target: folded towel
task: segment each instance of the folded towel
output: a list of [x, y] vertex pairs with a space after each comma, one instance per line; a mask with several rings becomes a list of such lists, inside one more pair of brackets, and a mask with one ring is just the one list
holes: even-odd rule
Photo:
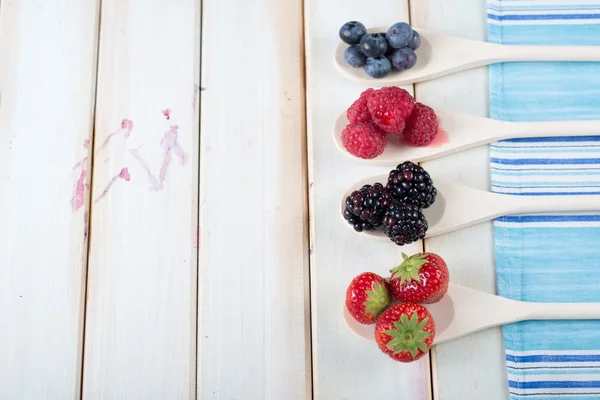
[[[494, 223], [497, 282], [498, 294], [511, 299], [539, 302], [600, 302], [600, 212], [577, 213], [552, 213], [498, 218]], [[600, 321], [528, 321], [503, 327], [509, 390], [512, 399], [600, 399]], [[490, 66], [490, 114], [492, 118], [515, 121], [576, 120], [600, 119], [600, 63], [507, 63]], [[517, 139], [495, 143], [490, 148], [492, 191], [517, 195], [583, 195], [600, 193], [600, 135], [586, 137]], [[488, 0], [488, 15], [489, 41], [503, 44], [580, 45], [600, 45], [600, 0]]]

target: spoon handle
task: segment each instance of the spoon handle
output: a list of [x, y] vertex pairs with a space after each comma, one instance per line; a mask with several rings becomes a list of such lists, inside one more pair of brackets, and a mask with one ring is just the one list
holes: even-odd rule
[[522, 302], [525, 315], [523, 319], [540, 320], [551, 320], [556, 319], [573, 320], [600, 319], [600, 303], [542, 303]]
[[524, 45], [509, 45], [493, 44], [489, 48], [488, 56], [490, 61], [495, 62], [543, 61], [600, 61], [600, 47], [596, 46], [552, 46], [534, 45], [530, 46]]
[[[523, 196], [501, 195], [506, 196], [505, 200], [514, 204], [513, 210], [512, 214], [548, 212], [573, 212], [597, 210], [600, 206], [600, 194], [595, 195], [545, 195], [539, 196], [531, 195]], [[504, 203], [510, 207], [511, 205]]]
[[495, 140], [515, 138], [546, 137], [575, 136], [600, 135], [600, 120], [584, 120], [582, 121], [560, 121], [526, 122], [508, 122], [496, 121], [500, 123], [494, 125], [491, 132], [487, 135], [493, 135]]

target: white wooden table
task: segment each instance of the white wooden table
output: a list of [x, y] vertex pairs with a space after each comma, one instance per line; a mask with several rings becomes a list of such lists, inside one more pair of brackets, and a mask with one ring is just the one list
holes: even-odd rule
[[[0, 0], [0, 399], [382, 399], [507, 399], [501, 330], [488, 330], [432, 349], [431, 357], [412, 364], [395, 363], [346, 329], [340, 311], [348, 281], [365, 269], [383, 272], [400, 261], [400, 252], [434, 251], [447, 258], [453, 282], [491, 292], [495, 290], [491, 223], [401, 248], [386, 243], [363, 240], [342, 225], [336, 211], [340, 193], [354, 180], [388, 170], [359, 164], [336, 152], [330, 133], [334, 119], [365, 88], [340, 78], [331, 62], [340, 24], [356, 18], [368, 25], [384, 25], [401, 20], [470, 38], [486, 38], [485, 0], [413, 0], [378, 0], [376, 9], [359, 0], [287, 0], [283, 1], [199, 0]], [[478, 115], [487, 113], [487, 70], [483, 68], [407, 88], [421, 101]], [[488, 152], [484, 147], [425, 164], [433, 174], [481, 188], [488, 188]]]

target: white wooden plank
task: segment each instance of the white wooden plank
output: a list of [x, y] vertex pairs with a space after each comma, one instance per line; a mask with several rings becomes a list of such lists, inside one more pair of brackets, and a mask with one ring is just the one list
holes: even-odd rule
[[204, 399], [308, 399], [311, 393], [309, 327], [306, 165], [303, 71], [302, 4], [299, 0], [281, 2], [264, 0], [249, 2], [230, 0], [209, 0], [204, 2], [202, 93], [201, 110], [202, 120], [200, 231], [201, 236], [200, 269], [201, 311], [199, 317], [199, 347], [198, 397]]
[[195, 398], [195, 362], [197, 279], [197, 220], [198, 122], [196, 92], [199, 83], [200, 27], [200, 0], [180, 0], [169, 2], [158, 0], [104, 0], [102, 6], [94, 158], [93, 197], [85, 340], [83, 397], [87, 399], [124, 399], [143, 398], [174, 399]]
[[[508, 399], [503, 345], [500, 327], [478, 333], [435, 347], [432, 353], [434, 399], [466, 399], [485, 398], [491, 400]], [[495, 294], [495, 274], [492, 226], [490, 222], [431, 239], [426, 240], [426, 250], [440, 254], [447, 261], [453, 282]], [[458, 2], [449, 2], [441, 0], [411, 0], [411, 20], [414, 25], [432, 28], [467, 38], [487, 40], [486, 0], [466, 0]], [[416, 99], [434, 107], [442, 107], [481, 116], [488, 116], [488, 68], [481, 68], [416, 85]], [[488, 145], [422, 164], [435, 177], [441, 177], [489, 191], [489, 162]]]
[[347, 285], [354, 276], [364, 271], [372, 271], [384, 275], [401, 260], [401, 252], [414, 253], [420, 251], [422, 244], [418, 243], [400, 248], [391, 243], [372, 241], [355, 234], [344, 225], [338, 214], [339, 198], [351, 183], [368, 176], [384, 173], [391, 168], [366, 166], [348, 158], [337, 151], [331, 137], [331, 131], [335, 118], [352, 103], [365, 88], [343, 79], [332, 65], [333, 52], [339, 41], [338, 30], [348, 20], [360, 20], [367, 26], [389, 25], [399, 21], [408, 21], [408, 5], [406, 1], [388, 0], [377, 1], [377, 7], [366, 7], [362, 0], [321, 2], [316, 0], [307, 0], [305, 12], [307, 55], [307, 100], [309, 147], [309, 161], [311, 180], [311, 278], [314, 384], [314, 393], [316, 399], [376, 399], [406, 398], [418, 400], [430, 397], [429, 361], [427, 357], [415, 363], [403, 364], [395, 362], [386, 356], [372, 343], [353, 335], [344, 324], [341, 313]]
[[79, 191], [75, 196], [77, 182], [83, 171], [89, 171], [89, 163], [83, 163], [78, 169], [73, 167], [87, 153], [83, 146], [92, 136], [97, 38], [99, 10], [97, 1], [60, 0], [0, 1], [0, 322], [0, 399], [78, 399], [80, 390], [85, 268], [87, 245], [87, 178], [81, 180]]

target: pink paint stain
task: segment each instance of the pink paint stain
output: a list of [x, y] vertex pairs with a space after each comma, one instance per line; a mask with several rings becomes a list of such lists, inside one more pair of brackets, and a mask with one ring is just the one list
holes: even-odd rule
[[121, 123], [121, 129], [124, 129], [128, 131], [128, 132], [126, 135], [126, 137], [128, 137], [132, 130], [134, 125], [133, 126], [133, 121], [132, 121], [128, 119], [123, 119]]
[[180, 128], [176, 125], [172, 125], [168, 131], [166, 131], [160, 143], [162, 147], [165, 151], [163, 156], [163, 160], [158, 175], [158, 177], [152, 173], [152, 171], [148, 164], [138, 153], [140, 148], [134, 149], [130, 149], [130, 153], [140, 164], [147, 174], [152, 190], [159, 191], [163, 189], [169, 166], [172, 160], [172, 152], [179, 158], [181, 164], [184, 166], [188, 159], [187, 155], [183, 150], [177, 141], [178, 129]]
[[169, 119], [170, 121], [170, 116], [171, 110], [168, 108], [164, 110], [163, 109], [162, 113], [168, 121]]
[[120, 134], [118, 133], [123, 133], [125, 138], [129, 137], [133, 128], [133, 122], [127, 119], [123, 119], [121, 123], [121, 128], [111, 133], [106, 137], [104, 141], [99, 147], [95, 154], [99, 154], [101, 151], [107, 147], [110, 141], [114, 136]]
[[141, 147], [141, 146], [135, 149], [130, 149], [130, 154], [139, 162], [141, 166], [146, 172], [150, 181], [151, 187], [153, 190], [157, 191], [162, 188], [155, 176], [152, 173], [151, 169], [144, 159], [137, 153]]
[[[122, 132], [125, 138], [129, 137], [133, 128], [133, 122], [128, 119], [123, 119], [121, 122], [121, 128], [111, 133], [106, 137], [104, 141], [98, 148], [95, 153], [96, 156], [101, 153], [108, 145], [112, 138]], [[73, 168], [74, 169], [80, 168], [86, 164], [89, 158], [89, 154], [78, 162]], [[84, 148], [89, 150], [90, 143], [89, 140], [84, 140]]]
[[71, 199], [71, 208], [74, 213], [76, 211], [83, 206], [85, 198], [85, 190], [86, 186], [85, 183], [85, 179], [88, 172], [83, 168], [75, 185], [74, 193]]
[[109, 182], [101, 194], [95, 201], [95, 203], [96, 203], [106, 196], [113, 185], [118, 179], [122, 179], [128, 182], [130, 181], [131, 177], [129, 172], [127, 168], [123, 168], [120, 172], [120, 173], [114, 176]]

